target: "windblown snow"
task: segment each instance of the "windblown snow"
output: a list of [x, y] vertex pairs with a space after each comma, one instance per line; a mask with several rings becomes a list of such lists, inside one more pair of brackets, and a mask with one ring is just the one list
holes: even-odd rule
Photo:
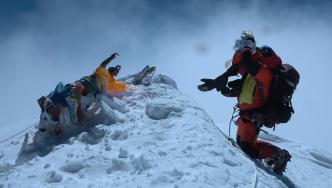
[[[155, 187], [188, 188], [199, 187], [277, 187], [332, 187], [332, 162], [331, 155], [323, 151], [309, 148], [299, 143], [294, 142], [271, 135], [262, 134], [261, 138], [269, 141], [289, 151], [293, 157], [284, 176], [276, 176], [255, 161], [250, 159], [228, 141], [220, 131], [209, 116], [195, 102], [171, 85], [160, 83], [154, 83], [148, 87], [140, 86], [134, 94], [121, 100], [114, 100], [119, 104], [117, 108], [109, 109], [117, 113], [118, 121], [110, 126], [100, 125], [91, 130], [72, 137], [66, 143], [58, 145], [49, 153], [42, 157], [36, 156], [31, 160], [15, 165], [23, 140], [22, 134], [2, 143], [0, 151], [0, 188], [19, 187], [123, 187], [136, 188]], [[33, 118], [7, 127], [1, 132], [1, 139], [13, 134], [18, 131], [37, 123], [37, 119]], [[30, 135], [35, 131], [31, 128]]]

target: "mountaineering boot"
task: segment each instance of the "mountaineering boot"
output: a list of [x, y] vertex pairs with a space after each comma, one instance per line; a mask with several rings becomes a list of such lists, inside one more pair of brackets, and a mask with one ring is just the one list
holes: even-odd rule
[[156, 67], [151, 67], [148, 65], [141, 71], [140, 71], [136, 77], [132, 82], [135, 86], [136, 85], [142, 84], [146, 86], [150, 85], [152, 78], [152, 77], [154, 74], [156, 70]]
[[142, 71], [140, 71], [136, 77], [132, 82], [134, 85], [138, 85], [142, 83], [142, 80], [145, 76], [150, 68], [150, 66], [148, 65], [145, 67], [144, 67]]
[[276, 173], [280, 175], [285, 171], [287, 164], [288, 160], [289, 162], [291, 158], [291, 156], [287, 150], [278, 148], [276, 152], [276, 155], [274, 159], [273, 170]]
[[150, 67], [145, 73], [145, 74], [141, 80], [141, 84], [146, 85], [144, 86], [149, 86], [151, 84], [152, 78], [156, 70], [156, 67], [154, 66], [152, 67]]

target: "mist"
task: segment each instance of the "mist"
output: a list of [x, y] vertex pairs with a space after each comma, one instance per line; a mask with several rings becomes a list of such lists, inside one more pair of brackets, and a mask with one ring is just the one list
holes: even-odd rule
[[331, 92], [329, 75], [332, 67], [330, 60], [332, 38], [331, 11], [332, 5], [329, 1], [301, 1], [283, 2], [258, 0], [242, 2], [226, 1], [201, 1], [197, 0], [171, 1], [105, 1], [61, 1], [1, 2], [0, 15], [0, 54], [1, 58], [0, 81], [2, 88], [0, 94], [0, 126], [5, 126], [22, 119], [32, 116], [38, 116], [40, 110], [35, 99], [52, 91], [58, 82], [70, 83], [92, 73], [99, 64], [113, 52], [119, 52], [120, 56], [115, 59], [113, 63], [123, 65], [119, 77], [136, 72], [148, 64], [157, 66], [157, 73], [166, 74], [176, 80], [181, 91], [198, 102], [217, 123], [228, 123], [232, 112], [232, 108], [236, 103], [236, 99], [223, 97], [220, 93], [214, 92], [203, 93], [196, 90], [201, 78], [215, 78], [225, 71], [224, 62], [232, 58], [234, 41], [239, 38], [242, 30], [250, 30], [254, 33], [258, 46], [265, 45], [272, 47], [285, 63], [293, 64], [301, 74], [301, 80], [293, 99], [295, 114], [289, 123], [277, 127], [274, 134], [332, 152], [331, 137], [332, 125], [327, 118], [331, 112], [332, 101], [330, 97]]

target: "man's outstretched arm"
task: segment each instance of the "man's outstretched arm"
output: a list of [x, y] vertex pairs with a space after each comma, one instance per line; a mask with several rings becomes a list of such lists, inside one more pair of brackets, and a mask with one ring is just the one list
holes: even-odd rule
[[106, 68], [107, 65], [117, 56], [118, 56], [120, 55], [116, 52], [114, 53], [109, 57], [103, 61], [100, 65], [100, 67]]
[[201, 79], [202, 82], [205, 82], [197, 87], [201, 91], [209, 91], [215, 89], [216, 87], [217, 91], [219, 91], [223, 90], [226, 86], [228, 81], [228, 77], [232, 76], [237, 75], [238, 70], [238, 66], [231, 66], [226, 72], [219, 76], [215, 79]]

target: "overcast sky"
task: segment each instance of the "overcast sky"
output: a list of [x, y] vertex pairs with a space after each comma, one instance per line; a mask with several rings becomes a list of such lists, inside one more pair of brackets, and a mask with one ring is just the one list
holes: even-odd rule
[[121, 54], [113, 63], [122, 65], [120, 77], [135, 72], [148, 64], [157, 66], [157, 72], [169, 75], [176, 80], [181, 91], [191, 97], [205, 109], [216, 122], [227, 123], [232, 112], [232, 107], [237, 101], [232, 98], [226, 98], [216, 92], [204, 93], [198, 91], [196, 87], [201, 77], [214, 78], [225, 71], [224, 62], [232, 57], [234, 41], [238, 38], [243, 30], [251, 30], [255, 34], [258, 45], [270, 45], [282, 59], [284, 63], [293, 64], [301, 74], [300, 83], [293, 100], [296, 113], [288, 124], [277, 127], [275, 134], [332, 152], [332, 124], [330, 119], [332, 102], [330, 78], [332, 65], [331, 57], [332, 47], [332, 13], [332, 4], [328, 1], [272, 1], [256, 0], [243, 2], [210, 0], [161, 1], [153, 0], [149, 1], [127, 0], [109, 1], [105, 0], [89, 1], [85, 0], [75, 1], [60, 0], [56, 1], [12, 1], [0, 1], [0, 83], [2, 87], [0, 94], [0, 127], [28, 117], [38, 115], [39, 108], [36, 102], [37, 98], [50, 92], [60, 80], [65, 83], [74, 81], [85, 75], [91, 74], [96, 66], [115, 50]]

